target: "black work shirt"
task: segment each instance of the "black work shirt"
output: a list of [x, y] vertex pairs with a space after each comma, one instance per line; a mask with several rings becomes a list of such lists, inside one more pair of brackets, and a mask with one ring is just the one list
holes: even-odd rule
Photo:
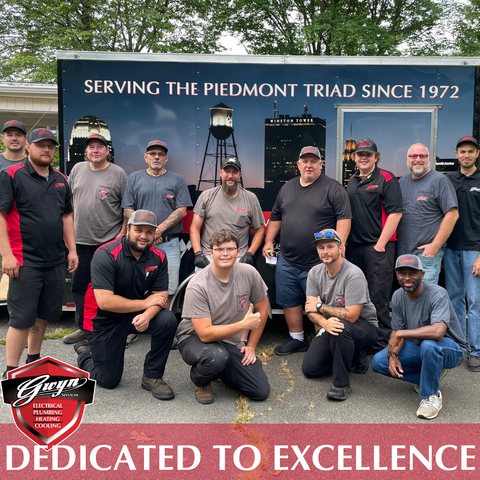
[[[402, 212], [402, 197], [399, 183], [395, 176], [390, 172], [381, 169], [376, 165], [370, 177], [362, 181], [358, 173], [352, 176], [349, 181], [347, 187], [347, 193], [349, 197], [353, 216], [350, 234], [348, 239], [348, 243], [362, 244], [376, 244], [380, 236], [389, 215], [396, 213]], [[396, 231], [390, 240], [391, 241], [396, 241]]]
[[477, 166], [476, 172], [469, 176], [464, 175], [460, 170], [448, 174], [447, 177], [454, 186], [457, 196], [459, 217], [450, 236], [447, 241], [447, 247], [454, 250], [473, 251], [480, 251], [480, 170]]
[[91, 331], [97, 331], [116, 323], [127, 316], [133, 316], [141, 312], [128, 314], [111, 312], [100, 309], [97, 304], [92, 290], [98, 289], [111, 291], [116, 295], [132, 300], [145, 299], [153, 292], [168, 292], [168, 268], [166, 256], [162, 251], [156, 250], [152, 247], [143, 253], [138, 260], [134, 257], [126, 243], [126, 238], [124, 237], [103, 245], [94, 254], [91, 265], [91, 276], [92, 282], [88, 288], [85, 298], [84, 329]]
[[65, 261], [65, 247], [63, 237], [63, 215], [72, 213], [71, 198], [71, 191], [66, 178], [62, 173], [50, 167], [48, 180], [37, 173], [28, 159], [25, 163], [12, 166], [0, 173], [0, 210], [6, 213], [6, 219], [9, 240], [12, 251], [20, 266], [51, 267], [58, 265]]
[[281, 254], [290, 265], [303, 270], [309, 270], [320, 262], [316, 249], [316, 245], [312, 243], [315, 233], [328, 228], [335, 229], [338, 220], [352, 218], [349, 200], [344, 188], [336, 181], [322, 173], [317, 180], [311, 184], [304, 187], [300, 183], [300, 177], [296, 177], [285, 184], [280, 190], [273, 208], [270, 221], [282, 221], [280, 234], [281, 248]]

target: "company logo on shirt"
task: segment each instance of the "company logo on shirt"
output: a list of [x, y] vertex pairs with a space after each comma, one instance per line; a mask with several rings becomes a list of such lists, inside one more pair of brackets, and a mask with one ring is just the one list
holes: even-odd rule
[[63, 187], [65, 187], [65, 184], [64, 183], [56, 182], [55, 185], [56, 188]]
[[239, 303], [240, 308], [243, 309], [244, 309], [247, 303], [247, 297], [245, 296], [241, 298], [238, 303]]
[[100, 197], [102, 200], [106, 198], [109, 194], [109, 190], [105, 188], [101, 188], [99, 192]]
[[473, 191], [480, 192], [480, 188], [478, 187], [471, 187], [470, 191]]
[[152, 272], [156, 270], [159, 267], [157, 266], [150, 266], [145, 269], [145, 274], [149, 273], [147, 272]]
[[366, 190], [375, 189], [380, 187], [377, 185], [371, 185], [367, 187]]
[[417, 201], [427, 201], [428, 199], [428, 197], [423, 196], [419, 196], [417, 199]]
[[172, 194], [166, 194], [166, 196], [164, 197], [169, 198], [174, 198], [174, 195]]
[[238, 209], [237, 207], [237, 211], [245, 211], [248, 209], [239, 207]]
[[341, 307], [345, 307], [345, 300], [344, 296], [338, 295], [336, 295], [335, 298], [336, 303]]

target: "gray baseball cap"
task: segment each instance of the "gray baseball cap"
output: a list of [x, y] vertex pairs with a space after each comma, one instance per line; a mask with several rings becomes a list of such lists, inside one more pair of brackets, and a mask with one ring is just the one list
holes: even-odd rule
[[314, 233], [314, 239], [315, 240], [310, 243], [316, 243], [323, 240], [333, 240], [339, 244], [340, 245], [342, 244], [341, 239], [337, 231], [333, 229], [325, 229], [317, 233]]
[[422, 263], [418, 256], [411, 254], [406, 254], [398, 257], [395, 266], [395, 270], [402, 268], [410, 268], [421, 271], [425, 271], [424, 270]]
[[321, 161], [322, 158], [320, 152], [318, 148], [313, 146], [306, 146], [304, 147], [303, 147], [300, 153], [299, 158], [302, 158], [304, 155], [311, 154], [318, 157]]
[[157, 219], [156, 215], [152, 211], [140, 209], [134, 212], [130, 217], [127, 225], [150, 225], [156, 228], [157, 226]]

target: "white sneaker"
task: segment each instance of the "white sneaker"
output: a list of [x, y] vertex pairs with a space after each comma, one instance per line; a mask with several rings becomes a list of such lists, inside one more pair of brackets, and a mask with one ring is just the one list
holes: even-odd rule
[[435, 418], [438, 414], [442, 407], [442, 395], [439, 389], [436, 395], [432, 395], [427, 399], [422, 399], [419, 407], [417, 411], [417, 417], [425, 419], [431, 419]]

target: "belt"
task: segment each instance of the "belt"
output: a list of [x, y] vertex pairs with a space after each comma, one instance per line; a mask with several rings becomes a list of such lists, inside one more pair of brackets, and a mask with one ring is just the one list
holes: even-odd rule
[[174, 239], [179, 238], [179, 234], [174, 234], [172, 235], [166, 235], [162, 236], [162, 239], [163, 243], [167, 243]]

